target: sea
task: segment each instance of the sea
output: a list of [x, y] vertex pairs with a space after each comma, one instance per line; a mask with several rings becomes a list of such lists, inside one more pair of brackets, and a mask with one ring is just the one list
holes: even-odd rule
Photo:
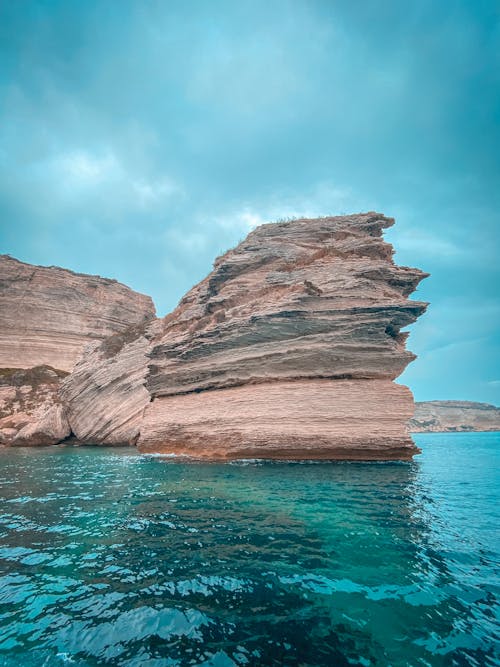
[[292, 667], [402, 666], [459, 667], [499, 665], [500, 433], [415, 434], [422, 453], [411, 462], [269, 462], [250, 460], [227, 463], [192, 463], [138, 454], [133, 448], [59, 447], [0, 450], [0, 666], [5, 667], [61, 667], [288, 666]]

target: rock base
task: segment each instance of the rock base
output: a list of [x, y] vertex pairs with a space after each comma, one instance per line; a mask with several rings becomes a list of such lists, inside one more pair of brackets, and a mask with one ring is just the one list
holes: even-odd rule
[[386, 380], [297, 380], [297, 381], [256, 384], [219, 390], [156, 398], [146, 409], [138, 444], [139, 451], [214, 460], [222, 460], [243, 458], [333, 460], [408, 460], [419, 451], [406, 431], [402, 415], [409, 419], [413, 410], [412, 395], [408, 388]]

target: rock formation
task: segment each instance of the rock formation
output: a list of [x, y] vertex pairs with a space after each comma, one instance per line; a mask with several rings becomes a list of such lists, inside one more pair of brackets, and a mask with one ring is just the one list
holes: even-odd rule
[[147, 355], [150, 350], [152, 338], [161, 326], [161, 319], [140, 326], [132, 327], [122, 334], [113, 336], [88, 348], [70, 376], [61, 384], [61, 397], [67, 407], [67, 413], [71, 428], [78, 441], [84, 444], [129, 445], [136, 443], [146, 406], [151, 399], [145, 384], [149, 360]]
[[59, 399], [59, 390], [60, 380], [67, 374], [62, 371], [57, 371], [48, 366], [40, 366], [29, 369], [0, 369], [0, 444], [21, 445], [43, 445], [54, 444], [70, 436], [70, 428], [65, 415], [64, 407]]
[[26, 264], [6, 255], [0, 255], [0, 368], [28, 368], [40, 365], [47, 365], [67, 372], [71, 371], [86, 344], [94, 340], [101, 340], [155, 315], [155, 310], [151, 298], [135, 292], [117, 281], [90, 275], [80, 274], [57, 267], [45, 267]]
[[72, 369], [88, 343], [100, 342], [113, 334], [119, 335], [132, 325], [141, 326], [152, 319], [155, 313], [152, 300], [113, 280], [75, 273], [61, 268], [32, 266], [4, 255], [0, 257], [0, 444], [19, 445], [54, 444], [70, 436], [70, 428], [59, 393], [61, 381]]
[[395, 221], [375, 213], [357, 215], [269, 224], [257, 228], [237, 247], [216, 260], [213, 272], [182, 299], [176, 310], [165, 318], [93, 346], [63, 383], [61, 394], [73, 433], [83, 442], [108, 444], [137, 443], [141, 451], [214, 458], [254, 457], [279, 458], [406, 459], [417, 451], [405, 428], [414, 408], [410, 390], [392, 382], [415, 356], [405, 349], [406, 334], [399, 331], [423, 313], [427, 304], [407, 300], [426, 273], [393, 264], [393, 247], [382, 239], [382, 230]]
[[428, 401], [428, 402], [416, 402], [414, 415], [409, 424], [409, 431], [414, 432], [446, 432], [469, 431], [500, 431], [500, 408], [490, 404], [465, 401]]

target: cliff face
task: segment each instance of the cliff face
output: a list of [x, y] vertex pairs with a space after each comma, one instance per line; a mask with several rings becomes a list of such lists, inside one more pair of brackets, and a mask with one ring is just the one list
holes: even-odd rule
[[500, 431], [500, 408], [489, 404], [465, 401], [429, 401], [429, 402], [416, 402], [414, 415], [409, 424], [409, 431], [414, 432], [446, 432], [469, 431]]
[[93, 340], [101, 340], [155, 315], [155, 310], [151, 298], [135, 292], [114, 280], [77, 273], [61, 268], [35, 266], [21, 262], [3, 254], [0, 258], [0, 368], [29, 368], [44, 364], [67, 372], [71, 371], [85, 346]]
[[0, 444], [14, 445], [51, 444], [59, 442], [70, 435], [70, 427], [60, 395], [61, 380], [70, 372], [86, 346], [128, 329], [132, 325], [142, 325], [154, 317], [154, 307], [151, 298], [134, 292], [118, 282], [94, 276], [79, 274], [56, 267], [42, 267], [25, 264], [5, 255], [0, 257]]
[[270, 224], [257, 228], [237, 247], [216, 260], [213, 272], [184, 297], [174, 312], [124, 340], [114, 350], [103, 344], [84, 357], [64, 383], [62, 395], [68, 406], [69, 423], [77, 437], [89, 442], [136, 442], [142, 451], [215, 458], [250, 457], [283, 458], [410, 458], [416, 449], [404, 426], [414, 410], [410, 390], [392, 382], [415, 356], [405, 350], [406, 335], [399, 330], [414, 321], [427, 305], [407, 300], [425, 274], [419, 270], [396, 266], [392, 260], [393, 248], [382, 239], [382, 230], [394, 221], [377, 213]]
[[155, 320], [141, 326], [131, 327], [122, 334], [113, 336], [87, 350], [69, 377], [62, 383], [60, 395], [66, 406], [66, 412], [72, 431], [79, 441], [86, 444], [123, 445], [136, 444], [145, 409], [151, 398], [145, 386], [149, 360], [147, 356], [151, 348], [151, 339], [161, 326], [161, 320]]

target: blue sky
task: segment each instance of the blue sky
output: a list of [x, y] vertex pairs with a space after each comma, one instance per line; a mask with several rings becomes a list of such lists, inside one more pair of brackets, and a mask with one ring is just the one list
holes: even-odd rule
[[172, 309], [183, 294], [209, 271], [216, 255], [239, 242], [254, 225], [286, 216], [334, 214], [378, 210], [398, 220], [386, 237], [397, 247], [396, 261], [432, 272], [414, 297], [432, 302], [427, 314], [413, 327], [408, 346], [420, 356], [402, 376], [418, 400], [453, 398], [500, 403], [499, 332], [499, 272], [500, 151], [499, 130], [500, 38], [498, 2], [492, 1], [309, 0], [167, 1], [19, 0], [0, 3], [0, 249], [25, 261], [64, 267], [116, 278], [154, 297], [160, 316]]

